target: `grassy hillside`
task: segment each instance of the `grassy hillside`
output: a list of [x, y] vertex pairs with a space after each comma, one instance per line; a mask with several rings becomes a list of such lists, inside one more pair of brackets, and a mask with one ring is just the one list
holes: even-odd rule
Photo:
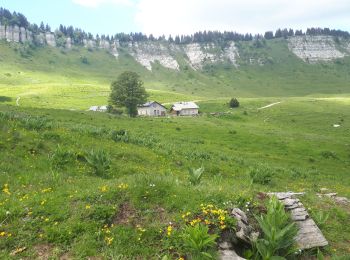
[[[124, 70], [133, 70], [140, 74], [151, 94], [151, 99], [155, 99], [161, 102], [169, 102], [179, 100], [203, 100], [230, 96], [249, 97], [267, 97], [304, 96], [311, 95], [315, 96], [344, 95], [349, 94], [350, 70], [350, 57], [339, 61], [315, 65], [305, 64], [288, 50], [286, 40], [268, 40], [266, 45], [260, 48], [256, 48], [249, 42], [239, 43], [240, 59], [238, 68], [228, 64], [206, 65], [202, 71], [194, 71], [188, 67], [177, 72], [163, 67], [158, 64], [154, 64], [152, 72], [148, 71], [133, 59], [125, 50], [121, 49], [118, 59], [104, 50], [91, 50], [75, 47], [71, 50], [61, 50], [56, 48], [44, 47], [32, 49], [19, 44], [0, 43], [0, 85], [1, 95], [11, 98], [13, 105], [16, 98], [20, 96], [22, 105], [74, 109], [87, 109], [90, 105], [107, 104], [110, 83]], [[264, 66], [248, 64], [252, 56], [255, 61], [260, 59], [266, 61]], [[179, 64], [184, 63], [179, 56]]]
[[[152, 72], [142, 67], [122, 48], [118, 60], [106, 51], [77, 48], [66, 50], [47, 47], [31, 49], [23, 45], [0, 42], [0, 195], [0, 259], [45, 258], [66, 259], [159, 259], [166, 255], [171, 259], [189, 258], [189, 253], [183, 241], [183, 232], [187, 211], [192, 218], [197, 217], [204, 205], [212, 205], [224, 210], [237, 206], [245, 210], [251, 221], [265, 209], [258, 193], [268, 191], [302, 191], [307, 193], [300, 199], [320, 227], [330, 244], [322, 252], [327, 255], [348, 257], [350, 253], [349, 205], [342, 205], [329, 198], [320, 198], [316, 195], [324, 188], [350, 198], [350, 109], [350, 58], [315, 65], [305, 64], [288, 50], [286, 40], [270, 40], [259, 49], [247, 42], [238, 44], [240, 56], [238, 69], [228, 64], [206, 65], [201, 72], [185, 66], [184, 57], [177, 57], [181, 70], [176, 72], [154, 64]], [[201, 116], [188, 118], [130, 118], [86, 111], [91, 105], [102, 105], [108, 103], [109, 85], [123, 70], [133, 70], [140, 74], [150, 95], [150, 99], [168, 104], [182, 100], [197, 100], [200, 107]], [[188, 168], [196, 168], [204, 167], [203, 179], [198, 186], [190, 185]], [[232, 96], [238, 97], [241, 105], [236, 109], [229, 109], [226, 104]], [[296, 258], [310, 259], [317, 251], [304, 251]], [[106, 160], [100, 164], [91, 162], [100, 151]], [[282, 102], [266, 109], [257, 109], [275, 102]], [[266, 65], [260, 66], [258, 60], [264, 60]], [[18, 97], [19, 106], [15, 105]]]
[[[275, 106], [260, 111], [256, 109], [278, 99], [241, 99], [241, 108], [229, 111], [222, 101], [200, 103], [204, 112], [229, 112], [228, 114], [216, 116], [204, 115], [197, 118], [137, 118], [115, 117], [101, 113], [79, 112], [60, 110], [19, 108], [0, 104], [0, 170], [0, 181], [3, 191], [0, 197], [0, 209], [1, 231], [12, 236], [0, 238], [1, 258], [5, 259], [16, 248], [28, 248], [17, 257], [36, 257], [45, 249], [48, 255], [81, 258], [93, 256], [118, 259], [143, 258], [154, 258], [169, 255], [175, 258], [186, 255], [178, 234], [183, 226], [182, 213], [197, 211], [201, 204], [213, 204], [221, 208], [233, 205], [242, 206], [251, 201], [251, 211], [256, 213], [261, 203], [255, 196], [258, 191], [305, 191], [306, 195], [301, 199], [314, 217], [328, 212], [331, 216], [321, 228], [330, 244], [324, 253], [334, 255], [345, 255], [350, 253], [349, 207], [339, 205], [329, 199], [316, 197], [316, 193], [325, 188], [345, 196], [350, 196], [350, 164], [349, 99], [326, 99], [290, 98]], [[105, 151], [111, 159], [109, 175], [97, 176], [84, 158], [92, 149]], [[190, 186], [187, 167], [205, 167], [203, 180], [199, 186]], [[265, 183], [252, 181], [250, 171], [269, 172], [271, 180]], [[127, 130], [128, 139], [112, 139], [113, 130]], [[174, 232], [169, 236], [167, 231], [170, 222]], [[334, 128], [332, 124], [341, 122], [341, 128]], [[307, 258], [313, 252], [303, 252]]]

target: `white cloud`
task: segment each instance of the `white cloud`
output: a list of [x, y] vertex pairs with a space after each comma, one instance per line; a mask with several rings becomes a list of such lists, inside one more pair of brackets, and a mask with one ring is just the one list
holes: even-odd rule
[[73, 2], [74, 3], [85, 7], [94, 8], [98, 7], [104, 4], [110, 4], [128, 6], [132, 6], [135, 4], [130, 0], [72, 0]]
[[296, 0], [292, 1], [288, 0], [224, 0], [139, 0], [135, 21], [145, 34], [152, 33], [156, 35], [181, 34], [187, 34], [202, 30], [230, 30], [241, 32], [262, 33], [267, 30], [274, 30], [278, 28], [290, 27], [296, 29], [305, 29], [312, 26], [329, 27], [339, 29], [350, 30], [350, 1], [346, 0]]

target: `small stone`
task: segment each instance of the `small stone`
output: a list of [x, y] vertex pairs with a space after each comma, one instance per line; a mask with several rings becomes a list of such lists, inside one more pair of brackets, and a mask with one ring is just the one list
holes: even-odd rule
[[243, 211], [238, 208], [234, 208], [231, 212], [231, 215], [237, 219], [237, 220], [241, 220], [245, 223], [247, 224], [248, 223], [248, 219], [246, 215]]
[[329, 197], [336, 197], [337, 195], [337, 193], [326, 193], [328, 194], [324, 194], [324, 196]]
[[349, 204], [350, 202], [350, 200], [348, 198], [344, 197], [335, 197], [334, 199], [337, 203], [344, 204]]
[[323, 193], [328, 191], [328, 188], [320, 188], [320, 191]]
[[224, 241], [220, 243], [219, 244], [220, 249], [223, 249], [224, 250], [232, 248], [232, 244], [228, 243], [230, 242]]
[[234, 250], [220, 250], [219, 252], [220, 256], [219, 259], [222, 260], [245, 260], [245, 259], [239, 256], [238, 255]]

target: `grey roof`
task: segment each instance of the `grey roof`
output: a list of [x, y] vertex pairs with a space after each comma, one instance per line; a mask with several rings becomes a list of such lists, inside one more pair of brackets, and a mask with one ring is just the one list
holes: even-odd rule
[[149, 107], [153, 104], [155, 103], [165, 108], [163, 105], [155, 101], [150, 101], [148, 102], [147, 102], [143, 104], [138, 106], [139, 107]]
[[197, 104], [193, 102], [178, 102], [173, 104], [172, 109], [175, 111], [180, 111], [184, 109], [197, 109], [199, 108]]

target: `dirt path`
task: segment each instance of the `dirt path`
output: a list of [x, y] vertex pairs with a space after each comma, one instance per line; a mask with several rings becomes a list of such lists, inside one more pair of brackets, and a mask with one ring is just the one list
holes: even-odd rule
[[282, 101], [278, 102], [276, 102], [265, 106], [263, 107], [258, 108], [258, 110], [260, 110], [268, 108], [278, 104], [282, 103]]

